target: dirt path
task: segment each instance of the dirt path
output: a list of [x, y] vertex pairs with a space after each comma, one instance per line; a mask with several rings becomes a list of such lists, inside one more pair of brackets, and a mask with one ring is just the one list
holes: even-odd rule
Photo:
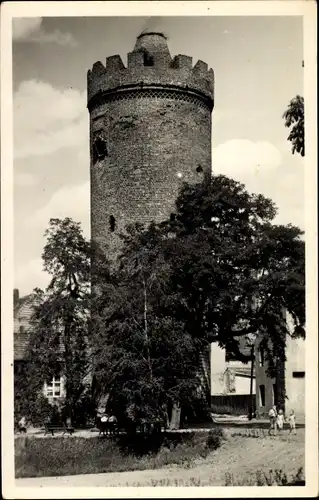
[[287, 435], [274, 437], [258, 438], [235, 436], [224, 442], [221, 448], [204, 459], [195, 460], [189, 468], [177, 466], [163, 469], [99, 474], [43, 478], [26, 478], [16, 480], [16, 486], [22, 487], [69, 486], [103, 487], [116, 486], [181, 486], [185, 485], [204, 486], [212, 485], [219, 486], [225, 485], [225, 473], [229, 472], [236, 477], [243, 477], [246, 473], [254, 472], [258, 469], [269, 471], [269, 469], [281, 469], [288, 474], [294, 473], [300, 467], [304, 467], [304, 430], [300, 430], [296, 436]]

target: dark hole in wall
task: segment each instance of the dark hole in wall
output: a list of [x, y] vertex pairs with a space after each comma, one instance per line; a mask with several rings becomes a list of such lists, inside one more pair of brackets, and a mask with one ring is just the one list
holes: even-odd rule
[[109, 218], [109, 221], [110, 231], [113, 232], [115, 231], [116, 225], [115, 217], [112, 214]]
[[93, 152], [94, 156], [94, 162], [98, 160], [98, 159], [102, 159], [108, 155], [107, 147], [106, 142], [103, 138], [99, 137], [95, 139], [94, 144]]
[[152, 56], [146, 52], [144, 52], [144, 66], [154, 66], [154, 60], [153, 56]]
[[203, 171], [203, 167], [202, 169], [201, 165], [197, 165], [199, 166], [196, 168], [196, 172], [198, 173], [202, 173]]

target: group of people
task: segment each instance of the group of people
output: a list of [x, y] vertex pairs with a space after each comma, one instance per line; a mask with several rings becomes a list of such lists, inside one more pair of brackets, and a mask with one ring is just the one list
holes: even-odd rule
[[101, 435], [113, 434], [116, 433], [117, 428], [117, 424], [118, 422], [116, 416], [114, 415], [109, 416], [107, 413], [103, 412], [98, 412], [97, 417], [97, 424]]
[[269, 436], [273, 430], [273, 435], [276, 435], [277, 431], [277, 428], [280, 433], [283, 429], [285, 421], [289, 424], [289, 433], [296, 434], [296, 426], [295, 415], [293, 410], [291, 410], [289, 415], [285, 420], [284, 412], [280, 409], [278, 412], [275, 404], [270, 410], [269, 413], [270, 424], [269, 431]]

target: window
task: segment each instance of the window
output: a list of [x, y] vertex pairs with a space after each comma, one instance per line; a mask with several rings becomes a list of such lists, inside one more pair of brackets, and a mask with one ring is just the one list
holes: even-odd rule
[[19, 333], [22, 334], [24, 333], [24, 326], [20, 326], [19, 329]]
[[292, 375], [293, 375], [293, 378], [305, 378], [305, 372], [303, 371], [294, 371]]
[[258, 353], [259, 351], [259, 366], [264, 366], [264, 349], [261, 347], [260, 346]]
[[93, 159], [94, 163], [98, 160], [102, 159], [108, 155], [107, 147], [106, 142], [101, 136], [99, 136], [95, 138], [93, 146]]
[[144, 66], [154, 66], [154, 58], [149, 54], [145, 51], [144, 54]]
[[113, 215], [111, 215], [109, 219], [109, 224], [111, 233], [112, 232], [114, 232], [116, 227], [116, 223], [115, 219]]
[[264, 385], [260, 385], [259, 388], [260, 405], [261, 406], [265, 406], [265, 387]]
[[202, 173], [203, 171], [203, 167], [202, 169], [201, 165], [197, 165], [199, 166], [196, 168], [196, 172], [198, 173]]
[[58, 398], [62, 396], [62, 385], [61, 378], [59, 377], [53, 377], [50, 383], [46, 383], [45, 386], [45, 393], [46, 397], [51, 398]]

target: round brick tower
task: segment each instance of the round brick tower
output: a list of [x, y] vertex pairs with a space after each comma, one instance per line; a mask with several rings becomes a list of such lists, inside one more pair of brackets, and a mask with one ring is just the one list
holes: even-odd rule
[[118, 253], [120, 241], [117, 234], [128, 224], [135, 222], [149, 223], [153, 221], [159, 222], [171, 214], [182, 182], [194, 183], [199, 181], [201, 176], [211, 172], [211, 114], [214, 104], [214, 72], [201, 60], [193, 66], [191, 57], [180, 55], [171, 58], [165, 35], [159, 33], [144, 33], [138, 37], [133, 51], [128, 54], [127, 68], [118, 55], [107, 57], [105, 66], [97, 61], [88, 72], [88, 108], [90, 115], [91, 201], [91, 224], [92, 240], [101, 245], [111, 260]]

